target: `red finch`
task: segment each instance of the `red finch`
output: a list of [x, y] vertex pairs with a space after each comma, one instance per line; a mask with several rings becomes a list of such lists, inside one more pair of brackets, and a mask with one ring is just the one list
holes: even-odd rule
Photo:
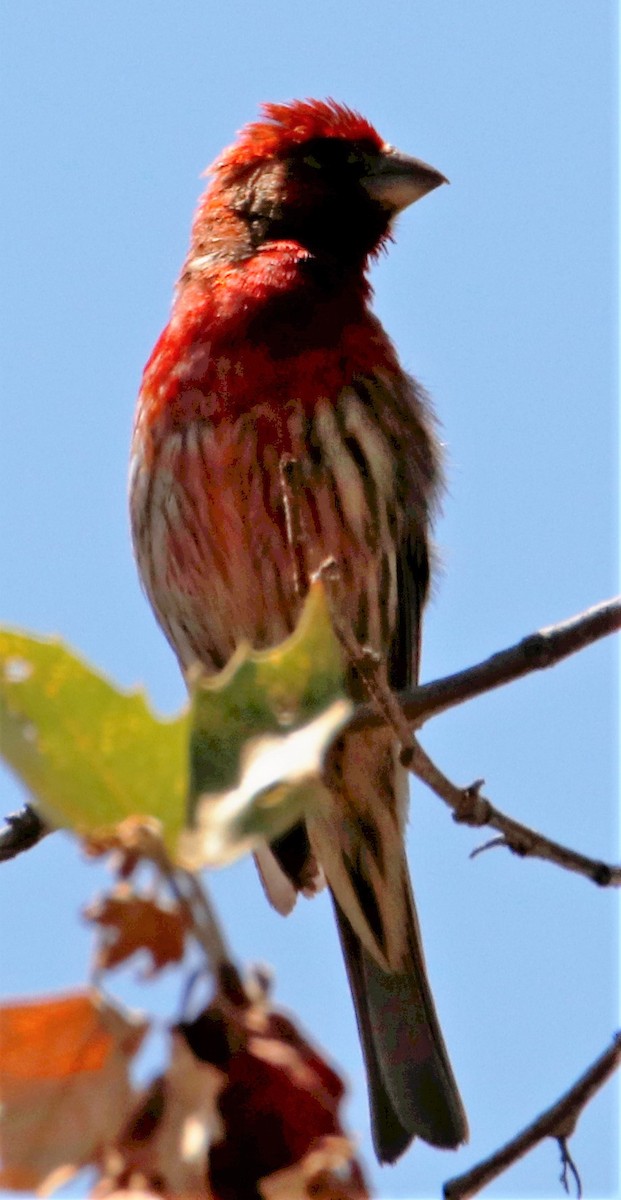
[[[394, 216], [446, 180], [437, 170], [395, 151], [362, 116], [329, 100], [271, 104], [216, 161], [193, 223], [190, 248], [177, 286], [172, 315], [145, 369], [132, 439], [131, 514], [136, 557], [147, 596], [184, 672], [197, 659], [209, 673], [223, 668], [242, 639], [261, 649], [279, 643], [295, 628], [310, 577], [324, 559], [335, 560], [334, 604], [340, 624], [360, 646], [372, 648], [385, 663], [390, 684], [399, 689], [417, 680], [421, 615], [428, 589], [430, 520], [440, 485], [439, 453], [429, 401], [420, 386], [403, 371], [389, 338], [370, 309], [369, 263], [389, 238]], [[417, 1135], [436, 1146], [455, 1147], [467, 1138], [467, 1123], [439, 1026], [427, 977], [404, 851], [407, 781], [392, 733], [381, 729], [344, 734], [331, 755], [327, 775], [331, 804], [256, 855], [265, 889], [279, 911], [289, 911], [299, 890], [311, 892], [328, 880], [366, 1061], [375, 1149], [381, 1161], [394, 1161]], [[352, 668], [352, 691], [361, 691]]]

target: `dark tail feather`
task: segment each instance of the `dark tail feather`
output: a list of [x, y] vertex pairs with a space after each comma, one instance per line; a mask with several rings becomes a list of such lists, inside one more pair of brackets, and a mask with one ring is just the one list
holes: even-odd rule
[[467, 1121], [443, 1040], [427, 979], [419, 933], [409, 886], [404, 884], [410, 894], [408, 930], [409, 961], [399, 973], [386, 973], [362, 944], [336, 900], [332, 897], [355, 1010], [367, 1073], [374, 1147], [380, 1162], [394, 1162], [416, 1136], [440, 1148], [455, 1148], [468, 1138]]

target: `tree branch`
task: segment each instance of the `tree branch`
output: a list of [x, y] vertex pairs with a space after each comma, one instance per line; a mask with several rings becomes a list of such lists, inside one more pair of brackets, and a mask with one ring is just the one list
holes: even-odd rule
[[621, 867], [613, 866], [587, 857], [552, 840], [507, 816], [495, 807], [481, 793], [482, 779], [465, 788], [459, 788], [446, 777], [416, 741], [414, 751], [408, 755], [408, 764], [411, 770], [438, 796], [453, 810], [455, 821], [475, 827], [489, 826], [499, 831], [502, 836], [494, 839], [473, 852], [473, 856], [489, 848], [502, 845], [521, 857], [532, 857], [550, 861], [563, 868], [582, 875], [600, 886], [621, 886]]
[[[513, 646], [497, 653], [482, 662], [464, 670], [398, 694], [397, 698], [404, 715], [418, 729], [429, 719], [468, 700], [511, 682], [535, 671], [553, 666], [563, 659], [621, 628], [621, 595], [593, 607], [559, 624], [545, 628], [524, 638]], [[349, 728], [365, 728], [386, 724], [386, 716], [370, 703], [358, 708], [350, 724]]]
[[548, 1136], [558, 1140], [561, 1150], [565, 1174], [568, 1165], [576, 1179], [577, 1173], [567, 1149], [566, 1142], [574, 1131], [580, 1116], [589, 1101], [618, 1067], [621, 1061], [621, 1033], [617, 1033], [607, 1049], [560, 1099], [500, 1149], [467, 1172], [450, 1180], [444, 1185], [443, 1192], [445, 1200], [464, 1200], [475, 1195]]
[[[349, 727], [360, 728], [381, 725], [390, 725], [401, 746], [401, 761], [453, 810], [455, 821], [477, 827], [488, 825], [502, 834], [473, 853], [501, 845], [522, 857], [540, 858], [584, 876], [600, 886], [621, 886], [621, 868], [588, 857], [548, 838], [503, 813], [481, 794], [482, 779], [465, 788], [459, 788], [449, 780], [428, 756], [412, 733], [412, 723], [418, 728], [428, 718], [466, 700], [536, 669], [550, 666], [621, 626], [621, 597], [592, 608], [572, 619], [529, 636], [516, 645], [467, 670], [398, 695], [389, 687], [384, 665], [378, 656], [360, 646], [344, 623], [335, 618], [335, 629], [347, 656], [354, 666], [369, 698], [369, 703], [357, 711]], [[330, 584], [333, 564], [328, 560], [320, 570]]]
[[0, 862], [7, 861], [30, 849], [52, 831], [38, 814], [34, 808], [27, 804], [17, 812], [10, 814], [4, 819], [5, 823], [0, 829]]

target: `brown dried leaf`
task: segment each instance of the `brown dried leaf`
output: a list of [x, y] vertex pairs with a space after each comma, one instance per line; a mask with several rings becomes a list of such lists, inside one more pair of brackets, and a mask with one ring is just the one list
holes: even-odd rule
[[159, 864], [168, 857], [163, 840], [161, 822], [156, 819], [143, 816], [129, 816], [112, 827], [83, 834], [82, 845], [87, 857], [94, 858], [112, 855], [111, 869], [122, 878], [129, 878], [144, 859]]
[[298, 1163], [275, 1173], [258, 1182], [258, 1191], [264, 1200], [368, 1200], [368, 1194], [360, 1168], [355, 1160], [353, 1144], [346, 1137], [335, 1137], [322, 1138], [310, 1152]]
[[181, 1035], [173, 1032], [171, 1060], [166, 1074], [157, 1079], [144, 1094], [108, 1157], [105, 1172], [93, 1195], [99, 1198], [121, 1195], [129, 1187], [162, 1196], [210, 1198], [207, 1161], [211, 1141], [223, 1132], [217, 1109], [217, 1097], [224, 1084], [224, 1077], [220, 1071], [196, 1058]]
[[[292, 1197], [311, 1195], [328, 1200], [333, 1189], [335, 1200], [363, 1200], [366, 1194], [362, 1173], [354, 1158], [350, 1143], [344, 1138], [338, 1110], [345, 1090], [340, 1078], [283, 1014], [270, 1010], [265, 1002], [236, 1004], [220, 995], [197, 1020], [182, 1030], [197, 1057], [213, 1062], [226, 1074], [226, 1083], [217, 1101], [223, 1127], [223, 1138], [213, 1146], [209, 1158], [210, 1181], [216, 1200], [235, 1200], [241, 1196], [257, 1196], [259, 1184], [276, 1189], [280, 1184], [274, 1176], [291, 1167]], [[321, 1148], [324, 1158], [316, 1159], [309, 1157]]]
[[151, 965], [145, 972], [145, 977], [151, 977], [166, 966], [180, 961], [183, 957], [186, 931], [188, 927], [187, 918], [177, 909], [163, 906], [153, 899], [136, 896], [128, 887], [121, 885], [116, 891], [91, 905], [84, 913], [86, 919], [102, 927], [102, 940], [96, 956], [96, 967], [101, 970], [112, 969], [139, 951], [146, 950], [151, 957]]
[[31, 1190], [45, 1186], [47, 1179], [71, 1176], [85, 1165], [98, 1161], [102, 1149], [112, 1142], [135, 1103], [128, 1077], [129, 1062], [141, 1044], [148, 1023], [122, 1012], [92, 990], [41, 1001], [0, 1007], [0, 1092], [3, 1103], [0, 1117], [1, 1185], [16, 1190]]

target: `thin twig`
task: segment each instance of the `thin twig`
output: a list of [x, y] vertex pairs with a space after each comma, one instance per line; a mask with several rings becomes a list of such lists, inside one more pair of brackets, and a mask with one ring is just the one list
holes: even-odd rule
[[[429, 719], [455, 706], [520, 678], [535, 671], [553, 666], [563, 659], [621, 628], [621, 596], [600, 604], [557, 625], [546, 628], [526, 637], [514, 645], [467, 669], [398, 694], [397, 699], [404, 714], [414, 727], [419, 728]], [[387, 723], [385, 719], [371, 703], [358, 708], [350, 723], [350, 728], [365, 728]]]
[[569, 1174], [573, 1177], [576, 1187], [576, 1192], [577, 1200], [581, 1200], [583, 1194], [581, 1177], [569, 1149], [566, 1136], [557, 1137], [561, 1158], [561, 1171], [560, 1180], [566, 1193], [569, 1194]]
[[[590, 1100], [618, 1067], [621, 1061], [621, 1033], [617, 1033], [606, 1050], [562, 1097], [521, 1132], [488, 1158], [461, 1175], [446, 1182], [443, 1189], [444, 1200], [464, 1200], [475, 1195], [548, 1136], [555, 1138], [562, 1147], [573, 1132], [582, 1112]], [[570, 1159], [571, 1167], [575, 1168]]]
[[336, 631], [350, 659], [361, 675], [375, 711], [382, 714], [383, 722], [391, 726], [402, 747], [401, 761], [453, 810], [455, 821], [475, 827], [490, 826], [501, 834], [473, 851], [473, 857], [485, 850], [504, 845], [519, 857], [532, 857], [548, 861], [587, 878], [599, 886], [621, 886], [621, 868], [591, 858], [560, 844], [506, 815], [496, 808], [481, 793], [483, 779], [464, 789], [452, 783], [429, 757], [412, 733], [402, 710], [388, 684], [380, 662], [365, 653], [348, 632], [336, 624]]
[[222, 928], [206, 890], [192, 873], [181, 868], [173, 868], [170, 863], [164, 873], [177, 901], [189, 918], [191, 932], [204, 950], [213, 974], [217, 977], [227, 968], [234, 965], [231, 953]]
[[334, 591], [338, 578], [333, 560], [327, 560], [317, 572], [323, 577], [332, 601], [331, 615], [335, 631], [347, 658], [357, 673], [364, 693], [369, 697], [375, 711], [382, 715], [384, 723], [388, 725], [394, 730], [402, 748], [402, 758], [406, 766], [415, 750], [414, 736], [397, 698], [388, 682], [385, 663], [381, 657], [369, 647], [359, 643], [345, 622], [340, 619]]
[[449, 780], [416, 741], [415, 752], [410, 763], [410, 769], [453, 810], [455, 821], [475, 827], [489, 826], [499, 831], [502, 837], [493, 839], [473, 852], [473, 856], [487, 849], [503, 845], [519, 856], [546, 860], [589, 879], [600, 886], [621, 886], [621, 867], [610, 865], [588, 857], [560, 844], [506, 815], [492, 805], [481, 793], [482, 781], [478, 781], [466, 788], [459, 788]]
[[[585, 877], [600, 886], [621, 886], [621, 867], [590, 858], [546, 837], [503, 813], [481, 794], [482, 779], [466, 788], [460, 788], [451, 782], [428, 756], [412, 733], [407, 717], [408, 707], [389, 687], [381, 660], [361, 647], [338, 616], [337, 606], [333, 603], [333, 618], [337, 635], [349, 659], [358, 672], [370, 700], [362, 712], [373, 715], [362, 726], [380, 723], [391, 726], [401, 745], [401, 761], [421, 779], [453, 810], [455, 821], [476, 827], [491, 826], [501, 834], [473, 852], [473, 857], [484, 850], [503, 845], [519, 856], [546, 860]], [[559, 658], [580, 648], [594, 638], [596, 628], [600, 637], [609, 632], [611, 604], [607, 603], [591, 610], [580, 617], [526, 639], [511, 650], [500, 653], [483, 664], [448, 679], [458, 680], [468, 676], [482, 678], [490, 664], [517, 659], [525, 646], [538, 646], [538, 651], [526, 650], [526, 658], [539, 660], [529, 667], [550, 665]], [[335, 568], [330, 559], [320, 569], [330, 592]], [[427, 689], [443, 688], [448, 680], [426, 685]], [[616, 619], [621, 621], [621, 603], [615, 602]], [[437, 711], [451, 706], [446, 702]], [[465, 697], [450, 702], [462, 703]], [[352, 723], [359, 728], [358, 719]]]
[[501, 834], [473, 852], [473, 856], [485, 849], [503, 845], [519, 856], [546, 860], [589, 879], [600, 886], [621, 886], [621, 867], [593, 859], [558, 843], [503, 813], [481, 794], [482, 780], [462, 789], [451, 782], [428, 756], [410, 731], [410, 722], [419, 728], [426, 719], [483, 692], [511, 681], [533, 670], [550, 666], [621, 626], [621, 600], [617, 599], [595, 607], [577, 617], [526, 638], [516, 645], [467, 670], [395, 697], [377, 669], [372, 680], [370, 703], [359, 709], [350, 726], [357, 728], [389, 723], [402, 745], [402, 761], [453, 809], [455, 821], [477, 827], [488, 825]]

